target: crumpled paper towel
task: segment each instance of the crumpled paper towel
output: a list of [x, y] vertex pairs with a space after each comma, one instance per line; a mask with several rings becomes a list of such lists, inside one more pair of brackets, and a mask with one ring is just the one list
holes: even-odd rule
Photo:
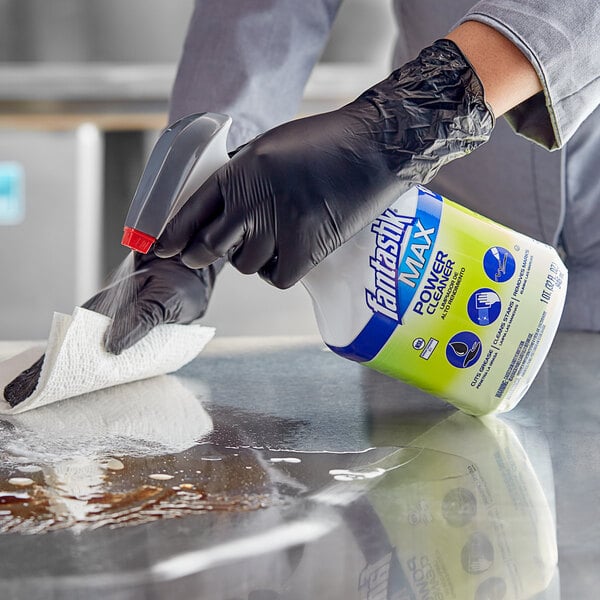
[[37, 387], [28, 398], [13, 408], [3, 399], [4, 387], [25, 369], [31, 366], [44, 352], [44, 347], [30, 349], [0, 364], [0, 414], [15, 414], [43, 406], [57, 401], [113, 386], [176, 371], [195, 357], [214, 335], [214, 329], [195, 324], [186, 325], [168, 324], [157, 326], [139, 342], [119, 355], [110, 354], [104, 349], [103, 338], [111, 319], [101, 314], [78, 307], [71, 316], [55, 312], [45, 351], [46, 355]]

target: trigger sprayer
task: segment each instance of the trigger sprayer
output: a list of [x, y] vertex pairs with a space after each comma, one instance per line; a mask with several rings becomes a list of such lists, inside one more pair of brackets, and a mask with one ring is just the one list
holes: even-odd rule
[[125, 221], [122, 244], [135, 251], [146, 254], [168, 223], [188, 199], [214, 171], [227, 162], [226, 140], [231, 123], [231, 117], [213, 113], [203, 113], [187, 116], [177, 121], [162, 132], [151, 153], [135, 193]]
[[[310, 271], [301, 281], [311, 295], [319, 330], [328, 347], [341, 356], [407, 382], [448, 401], [469, 414], [480, 415], [512, 409], [524, 395], [544, 361], [558, 327], [566, 294], [567, 272], [555, 249], [485, 218], [419, 185], [408, 190], [376, 219]], [[206, 113], [188, 116], [167, 128], [157, 141], [136, 191], [125, 224], [123, 244], [145, 254], [173, 216], [210, 174], [227, 162], [226, 139], [231, 119], [220, 114]]]

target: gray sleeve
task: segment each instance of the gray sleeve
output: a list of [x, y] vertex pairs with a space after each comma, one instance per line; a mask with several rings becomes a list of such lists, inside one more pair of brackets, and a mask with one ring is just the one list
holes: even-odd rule
[[296, 114], [306, 82], [324, 47], [341, 0], [196, 0], [171, 97], [169, 116], [171, 122], [187, 114], [208, 111], [226, 113], [234, 118], [228, 145], [232, 149], [276, 125], [290, 119]]
[[597, 0], [482, 0], [470, 9], [460, 22], [471, 20], [480, 21], [498, 30], [514, 43], [532, 63], [542, 83], [543, 91], [515, 108], [505, 115], [507, 120], [518, 133], [550, 149], [559, 148], [567, 142], [579, 126], [600, 103], [600, 13]]

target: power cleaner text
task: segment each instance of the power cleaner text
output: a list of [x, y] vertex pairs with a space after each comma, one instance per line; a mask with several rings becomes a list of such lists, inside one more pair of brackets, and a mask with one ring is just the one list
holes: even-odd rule
[[452, 275], [455, 263], [446, 252], [439, 250], [436, 254], [429, 274], [419, 294], [419, 298], [415, 303], [412, 310], [419, 315], [424, 315], [425, 312], [431, 315], [435, 314], [447, 288], [449, 280]]

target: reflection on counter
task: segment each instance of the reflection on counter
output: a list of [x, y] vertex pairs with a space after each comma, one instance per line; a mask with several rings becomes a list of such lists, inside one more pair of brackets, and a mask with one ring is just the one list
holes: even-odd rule
[[[556, 531], [551, 508], [526, 452], [509, 425], [494, 417], [479, 419], [459, 413], [454, 413], [416, 437], [411, 444], [424, 449], [422, 456], [398, 472], [390, 473], [383, 483], [369, 495], [396, 552], [401, 572], [396, 574], [396, 586], [406, 595], [401, 597], [487, 600], [492, 599], [521, 600], [534, 597], [548, 587], [555, 574], [557, 562]], [[403, 435], [402, 423], [397, 423], [376, 430], [385, 442]]]
[[[548, 477], [538, 478], [532, 464], [547, 463], [544, 444], [535, 445], [536, 456], [529, 457], [515, 430], [507, 422], [494, 418], [478, 419], [454, 412], [405, 412], [379, 419], [377, 410], [372, 410], [372, 448], [360, 452], [306, 451], [253, 447], [247, 432], [255, 431], [262, 415], [241, 414], [243, 426], [231, 428], [232, 418], [224, 407], [212, 414], [211, 390], [198, 384], [195, 397], [178, 377], [163, 377], [135, 384], [137, 391], [126, 385], [99, 396], [96, 402], [71, 400], [3, 420], [1, 438], [4, 466], [1, 473], [0, 526], [7, 535], [0, 536], [0, 551], [29, 556], [27, 579], [11, 577], [11, 563], [0, 565], [2, 585], [24, 585], [39, 589], [96, 589], [107, 598], [112, 587], [193, 581], [193, 589], [211, 590], [207, 597], [227, 599], [267, 589], [271, 594], [256, 598], [379, 598], [465, 600], [522, 600], [539, 597], [556, 578], [556, 534], [551, 505], [552, 491], [543, 489]], [[102, 548], [99, 561], [91, 563], [70, 558], [70, 550], [92, 555]], [[45, 554], [28, 551], [40, 536], [19, 533], [44, 533]], [[295, 429], [302, 423], [271, 418], [270, 427]]]

